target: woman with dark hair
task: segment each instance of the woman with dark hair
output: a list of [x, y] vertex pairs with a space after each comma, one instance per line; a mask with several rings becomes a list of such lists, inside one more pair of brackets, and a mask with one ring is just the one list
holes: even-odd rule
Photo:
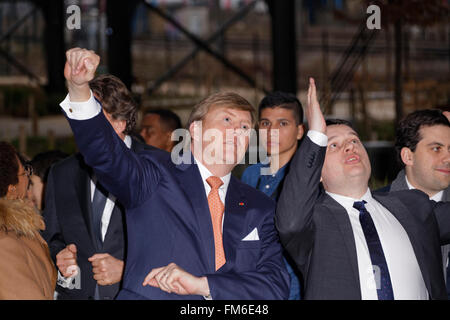
[[43, 219], [30, 202], [24, 200], [29, 182], [30, 171], [23, 166], [13, 146], [5, 142], [0, 142], [0, 299], [52, 299], [56, 282], [56, 270], [49, 254], [48, 246], [40, 235], [40, 230], [45, 229]]

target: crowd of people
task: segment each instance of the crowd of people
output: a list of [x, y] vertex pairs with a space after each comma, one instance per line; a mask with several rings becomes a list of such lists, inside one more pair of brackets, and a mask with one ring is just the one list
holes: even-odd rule
[[[138, 132], [136, 128], [138, 107], [124, 84], [112, 75], [94, 76], [101, 58], [92, 51], [73, 47], [68, 51], [64, 73], [69, 93], [60, 105], [73, 131], [79, 152], [71, 156], [57, 151], [45, 152], [28, 161], [8, 143], [0, 141], [0, 299], [196, 299], [219, 300], [302, 299], [405, 300], [446, 299], [450, 294], [450, 274], [447, 270], [450, 248], [450, 114], [436, 109], [418, 110], [408, 115], [397, 125], [395, 146], [402, 169], [391, 184], [379, 190], [369, 190], [370, 158], [351, 122], [338, 119], [325, 119], [318, 102], [314, 79], [310, 79], [306, 107], [291, 93], [271, 92], [259, 103], [258, 118], [252, 104], [233, 92], [221, 92], [210, 95], [194, 106], [186, 125], [190, 145], [185, 154], [174, 154], [173, 132], [182, 126], [176, 113], [161, 108], [145, 112]], [[260, 139], [269, 160], [248, 166], [239, 181], [231, 172], [244, 156], [249, 144], [251, 130], [257, 123]]]

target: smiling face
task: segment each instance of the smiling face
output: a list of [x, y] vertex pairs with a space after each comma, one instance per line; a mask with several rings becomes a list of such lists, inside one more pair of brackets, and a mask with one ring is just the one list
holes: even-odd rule
[[450, 184], [450, 127], [441, 125], [423, 127], [419, 130], [421, 139], [417, 144], [414, 153], [407, 147], [402, 149], [402, 159], [405, 165], [408, 181], [415, 187], [432, 196], [438, 192], [447, 188]]
[[[194, 153], [199, 161], [200, 155], [195, 151], [201, 137], [202, 141], [201, 146], [201, 160], [210, 170], [222, 165], [230, 167], [229, 171], [238, 163], [239, 163], [245, 154], [249, 141], [249, 135], [252, 125], [252, 121], [250, 112], [224, 106], [211, 107], [203, 120], [192, 123], [190, 127], [191, 135], [194, 139]], [[201, 122], [201, 131], [199, 126]]]
[[354, 194], [363, 194], [367, 191], [368, 183], [371, 173], [371, 165], [366, 151], [356, 132], [351, 128], [345, 125], [332, 125], [327, 127], [328, 142], [325, 160], [322, 171], [322, 180], [325, 190], [334, 193], [350, 196], [357, 198]]

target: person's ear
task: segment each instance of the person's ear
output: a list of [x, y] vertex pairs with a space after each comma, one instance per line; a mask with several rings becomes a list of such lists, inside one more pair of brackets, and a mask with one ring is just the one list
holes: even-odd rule
[[297, 127], [297, 140], [299, 140], [303, 137], [304, 133], [304, 126], [303, 124], [299, 124]]
[[400, 152], [400, 155], [403, 163], [407, 166], [411, 166], [414, 164], [414, 160], [413, 153], [410, 148], [406, 147], [403, 147]]
[[112, 126], [113, 124], [113, 127], [116, 132], [117, 133], [124, 134], [124, 132], [126, 128], [126, 120], [114, 120]]
[[8, 185], [8, 187], [6, 197], [8, 199], [15, 199], [16, 197], [16, 191], [17, 189], [15, 185], [10, 185], [12, 184]]

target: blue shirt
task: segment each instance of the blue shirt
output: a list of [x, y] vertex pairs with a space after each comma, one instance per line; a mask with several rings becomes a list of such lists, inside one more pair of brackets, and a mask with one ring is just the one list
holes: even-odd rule
[[[265, 164], [257, 163], [246, 168], [241, 177], [241, 181], [261, 191], [276, 201], [278, 200], [279, 192], [278, 187], [283, 180], [285, 176], [289, 163], [285, 165], [274, 174], [262, 175], [261, 169], [265, 168], [269, 169], [269, 164]], [[289, 300], [300, 300], [300, 287], [299, 280], [293, 269], [291, 264], [286, 259], [287, 252], [284, 258], [287, 269], [291, 279]]]
[[[246, 168], [242, 175], [241, 181], [261, 191], [270, 197], [277, 191], [277, 188], [284, 178], [286, 170], [288, 164], [279, 169], [275, 174], [261, 175], [261, 169], [265, 168], [269, 169], [269, 164], [265, 164], [257, 163], [259, 164], [252, 165]], [[278, 200], [278, 195], [274, 196], [274, 200]]]

